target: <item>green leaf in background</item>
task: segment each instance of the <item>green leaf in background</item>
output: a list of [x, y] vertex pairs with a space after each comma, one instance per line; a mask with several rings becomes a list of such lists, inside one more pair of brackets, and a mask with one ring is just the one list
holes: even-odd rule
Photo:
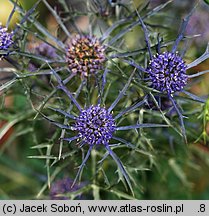
[[204, 0], [205, 3], [209, 5], [209, 0]]

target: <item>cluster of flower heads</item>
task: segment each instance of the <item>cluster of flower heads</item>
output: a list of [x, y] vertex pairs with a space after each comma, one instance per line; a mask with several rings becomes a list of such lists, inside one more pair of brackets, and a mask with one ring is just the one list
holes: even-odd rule
[[149, 75], [149, 80], [150, 78], [152, 88], [153, 88], [160, 91], [161, 92], [167, 93], [170, 95], [175, 92], [180, 91], [182, 90], [187, 83], [188, 77], [186, 73], [187, 66], [186, 65], [182, 58], [175, 53], [167, 52], [165, 52], [161, 54], [158, 54], [154, 57], [151, 60], [147, 68], [147, 71]]
[[76, 120], [75, 129], [76, 131], [77, 129], [79, 138], [84, 141], [90, 145], [101, 144], [107, 145], [112, 137], [112, 135], [114, 132], [116, 128], [115, 126], [115, 122], [112, 115], [105, 108], [98, 106], [100, 105], [93, 106], [93, 105], [88, 108], [83, 110], [82, 110], [78, 118]]
[[63, 195], [62, 197], [60, 194], [64, 194], [76, 191], [82, 187], [75, 184], [72, 188], [73, 180], [68, 177], [65, 177], [65, 178], [57, 180], [58, 181], [53, 182], [51, 186], [49, 196], [50, 194], [50, 199], [55, 200], [67, 200], [70, 198], [68, 197]]
[[96, 74], [99, 70], [103, 69], [103, 63], [104, 63], [106, 59], [104, 51], [105, 51], [105, 46], [101, 44], [99, 40], [94, 36], [85, 35], [76, 35], [71, 41], [67, 50], [67, 60], [69, 68], [72, 72], [73, 73], [80, 73], [82, 77], [86, 77], [90, 74]]
[[[103, 157], [103, 161], [109, 154], [113, 159], [119, 168], [120, 173], [129, 187], [133, 194], [131, 182], [127, 172], [124, 167], [120, 160], [111, 148], [112, 144], [110, 143], [110, 139], [119, 142], [118, 144], [124, 144], [129, 148], [135, 148], [135, 146], [129, 142], [121, 138], [114, 134], [116, 131], [120, 131], [143, 128], [162, 127], [167, 127], [167, 125], [151, 123], [137, 123], [133, 125], [120, 126], [116, 125], [116, 121], [125, 114], [135, 110], [144, 104], [145, 100], [140, 101], [133, 105], [121, 111], [115, 116], [112, 115], [112, 112], [122, 98], [124, 97], [127, 90], [135, 73], [135, 69], [130, 76], [126, 83], [116, 98], [111, 105], [107, 109], [99, 105], [99, 103], [83, 109], [73, 96], [69, 89], [65, 86], [60, 77], [55, 71], [54, 75], [59, 83], [58, 88], [64, 91], [69, 98], [73, 103], [79, 112], [78, 117], [70, 113], [57, 108], [56, 109], [52, 108], [52, 109], [68, 118], [72, 119], [76, 122], [68, 125], [56, 122], [52, 120], [45, 116], [44, 117], [51, 122], [57, 126], [63, 129], [74, 131], [77, 133], [73, 136], [64, 138], [65, 141], [73, 142], [75, 139], [80, 148], [86, 145], [89, 147], [88, 151], [83, 159], [76, 176], [73, 185], [77, 181], [88, 159], [93, 148], [95, 148], [99, 145], [103, 145], [107, 152]], [[101, 95], [99, 95], [99, 101], [101, 101]]]
[[[111, 112], [125, 93], [134, 75], [133, 72], [126, 84], [115, 100], [108, 109], [104, 108], [99, 105], [93, 105], [87, 108], [82, 109], [76, 100], [64, 84], [58, 74], [54, 73], [54, 74], [59, 84], [59, 88], [63, 90], [78, 109], [80, 113], [78, 117], [73, 116], [69, 113], [64, 112], [60, 109], [59, 112], [75, 120], [74, 126], [70, 126], [54, 123], [60, 127], [76, 131], [77, 131], [77, 135], [73, 137], [67, 138], [65, 140], [70, 142], [74, 140], [80, 141], [80, 147], [88, 143], [89, 149], [79, 168], [73, 184], [76, 182], [90, 155], [91, 150], [96, 146], [100, 144], [104, 145], [107, 152], [114, 160], [118, 166], [130, 189], [132, 190], [130, 179], [122, 163], [115, 153], [113, 152], [109, 143], [110, 139], [116, 140], [123, 143], [129, 147], [133, 147], [134, 146], [125, 140], [113, 135], [115, 131], [136, 129], [143, 127], [163, 127], [168, 125], [150, 124], [152, 123], [144, 124], [139, 124], [124, 126], [120, 127], [116, 126], [115, 120], [120, 117], [125, 113], [140, 107], [144, 103], [142, 101], [124, 110], [118, 115], [114, 117], [112, 116]], [[148, 67], [145, 69], [140, 66], [138, 67], [148, 75], [148, 79], [152, 88], [157, 90], [162, 93], [166, 93], [168, 101], [166, 99], [166, 109], [174, 107], [174, 111], [179, 115], [180, 122], [181, 124], [182, 134], [186, 142], [186, 137], [183, 119], [183, 116], [180, 111], [173, 98], [174, 93], [182, 91], [186, 85], [189, 77], [186, 73], [188, 67], [183, 60], [182, 57], [177, 54], [176, 49], [182, 35], [178, 36], [177, 40], [175, 41], [171, 52], [158, 53], [156, 56], [152, 56], [149, 39], [146, 33], [145, 36], [150, 57], [150, 61]], [[67, 59], [72, 73], [79, 73], [83, 76], [87, 76], [92, 73], [96, 73], [96, 70], [91, 70], [95, 65], [95, 68], [102, 68], [105, 60], [104, 53], [99, 51], [104, 51], [104, 48], [100, 45], [98, 40], [89, 36], [79, 36], [77, 35], [69, 47], [67, 54]], [[142, 20], [141, 21], [142, 26], [145, 32], [148, 32]], [[100, 56], [100, 60], [96, 61], [95, 55]], [[98, 50], [98, 45], [102, 49]]]
[[7, 30], [7, 28], [3, 27], [0, 22], [0, 50], [6, 50], [14, 43], [12, 39], [13, 35], [12, 31], [10, 34]]

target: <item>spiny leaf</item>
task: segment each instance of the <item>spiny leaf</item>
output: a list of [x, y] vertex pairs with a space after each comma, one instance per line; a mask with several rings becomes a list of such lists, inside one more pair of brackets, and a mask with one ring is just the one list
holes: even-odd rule
[[113, 159], [116, 163], [117, 164], [119, 173], [121, 173], [122, 181], [124, 178], [128, 186], [132, 193], [133, 196], [134, 194], [134, 193], [130, 179], [128, 174], [124, 167], [124, 166], [120, 160], [117, 156], [107, 144], [106, 146], [105, 146], [108, 152]]
[[124, 95], [131, 82], [132, 79], [135, 73], [135, 69], [130, 76], [129, 79], [126, 84], [122, 90], [119, 94], [117, 98], [115, 100], [111, 105], [108, 110], [109, 114], [111, 112], [118, 103], [120, 100]]
[[57, 13], [50, 5], [46, 0], [42, 0], [47, 7], [51, 12], [55, 18], [57, 22], [68, 37], [70, 37], [70, 34], [63, 22], [60, 17]]
[[193, 68], [194, 67], [198, 65], [204, 61], [209, 58], [209, 42], [204, 53], [198, 58], [191, 63], [187, 65], [187, 69]]
[[128, 130], [132, 129], [147, 128], [162, 127], [169, 127], [169, 125], [158, 124], [150, 123], [143, 123], [145, 124], [140, 124], [132, 125], [117, 127], [116, 130]]
[[129, 200], [135, 200], [136, 198], [125, 193], [114, 189], [110, 189], [110, 192], [116, 195], [120, 198], [123, 198]]

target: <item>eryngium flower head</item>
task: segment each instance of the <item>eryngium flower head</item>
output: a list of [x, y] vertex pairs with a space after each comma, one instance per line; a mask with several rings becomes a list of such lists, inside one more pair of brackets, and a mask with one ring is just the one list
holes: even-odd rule
[[11, 32], [12, 33], [7, 32], [7, 28], [2, 27], [0, 22], [0, 50], [7, 50], [13, 43], [12, 36], [13, 38], [13, 33]]
[[116, 129], [115, 122], [112, 115], [104, 108], [103, 108], [98, 105], [94, 106], [93, 105], [88, 108], [83, 110], [82, 110], [79, 116], [76, 121], [75, 126], [75, 130], [77, 130], [79, 134], [77, 135], [81, 138], [80, 139], [84, 141], [90, 145], [101, 144], [107, 145], [112, 137], [113, 134]]
[[100, 44], [99, 40], [95, 37], [93, 36], [89, 36], [77, 35], [72, 39], [67, 51], [67, 60], [69, 67], [70, 70], [74, 73], [80, 73], [82, 77], [88, 76], [88, 74], [93, 74], [97, 73], [97, 71], [102, 69], [103, 68], [103, 64], [106, 58], [104, 52], [105, 48], [104, 46]]
[[50, 198], [53, 200], [65, 200], [69, 199], [68, 197], [64, 196], [58, 196], [56, 195], [63, 194], [75, 191], [79, 189], [80, 187], [78, 185], [74, 185], [72, 188], [73, 180], [67, 177], [56, 181], [51, 185], [50, 191], [49, 195], [50, 193]]
[[186, 74], [186, 69], [187, 67], [185, 63], [182, 58], [175, 53], [167, 52], [165, 52], [161, 54], [157, 54], [150, 62], [148, 66], [147, 71], [149, 75], [149, 79], [151, 82], [151, 86], [155, 89], [162, 92], [167, 92], [165, 93], [171, 94], [178, 91], [181, 91], [187, 83], [188, 76]]

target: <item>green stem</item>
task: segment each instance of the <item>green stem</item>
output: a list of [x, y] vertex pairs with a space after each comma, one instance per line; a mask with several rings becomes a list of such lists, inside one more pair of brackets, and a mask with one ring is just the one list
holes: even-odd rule
[[95, 200], [100, 200], [99, 188], [96, 184], [97, 179], [96, 176], [96, 150], [93, 148], [91, 152], [92, 168], [93, 183], [92, 188], [93, 192], [93, 196]]

